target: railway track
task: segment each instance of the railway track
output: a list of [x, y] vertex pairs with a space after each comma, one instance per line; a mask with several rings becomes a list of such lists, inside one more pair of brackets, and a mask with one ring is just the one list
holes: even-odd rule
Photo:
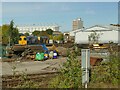
[[[58, 75], [59, 72], [45, 72], [47, 73], [33, 74], [23, 75], [19, 75], [11, 76], [13, 75], [9, 76], [2, 76], [2, 88], [13, 88], [19, 85], [21, 85], [26, 81], [31, 81], [41, 83], [42, 82], [46, 82], [47, 81], [48, 83], [49, 80], [57, 75]], [[40, 87], [45, 88], [47, 87], [44, 85], [42, 85], [47, 83], [43, 83], [41, 86], [40, 84]]]

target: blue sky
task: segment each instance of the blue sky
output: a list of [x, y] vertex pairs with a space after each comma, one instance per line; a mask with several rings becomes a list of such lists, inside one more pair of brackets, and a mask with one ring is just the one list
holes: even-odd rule
[[55, 23], [61, 26], [60, 30], [63, 32], [72, 30], [72, 21], [77, 18], [81, 18], [82, 19], [84, 23], [84, 27], [90, 27], [97, 24], [101, 25], [105, 25], [114, 24], [118, 23], [118, 3], [116, 2], [2, 2], [2, 23], [5, 24], [9, 23], [12, 19], [13, 19], [16, 25], [25, 24], [53, 24]]
[[119, 2], [119, 0], [0, 0], [3, 2]]

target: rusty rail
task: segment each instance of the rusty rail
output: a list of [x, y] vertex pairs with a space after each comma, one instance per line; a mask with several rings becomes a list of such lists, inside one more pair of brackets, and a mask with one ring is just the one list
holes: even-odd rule
[[[24, 84], [22, 83], [26, 81], [22, 78], [22, 75], [17, 75], [13, 76], [11, 75], [9, 76], [2, 76], [2, 88], [12, 88], [18, 85], [22, 84]], [[47, 78], [51, 78], [57, 75], [58, 75], [59, 72], [45, 72], [47, 73], [33, 74], [28, 74], [26, 80], [29, 81], [30, 80], [36, 82], [44, 82], [42, 81], [49, 79]]]

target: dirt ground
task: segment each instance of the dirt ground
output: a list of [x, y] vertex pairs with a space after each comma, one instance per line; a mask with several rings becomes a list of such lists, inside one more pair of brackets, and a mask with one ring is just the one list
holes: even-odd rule
[[60, 68], [61, 65], [67, 60], [66, 57], [59, 57], [56, 59], [49, 59], [44, 61], [40, 61], [28, 60], [24, 61], [26, 60], [22, 61], [24, 60], [20, 61], [17, 61], [17, 60], [13, 62], [0, 62], [2, 66], [2, 70], [1, 68], [2, 72], [2, 75], [13, 75], [14, 71], [19, 72], [17, 73], [26, 72], [28, 74], [47, 72], [50, 72], [55, 71]]

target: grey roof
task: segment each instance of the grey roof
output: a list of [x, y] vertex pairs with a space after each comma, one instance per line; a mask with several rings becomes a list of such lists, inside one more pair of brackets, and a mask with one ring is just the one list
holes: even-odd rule
[[118, 30], [119, 27], [117, 26], [107, 25], [109, 26], [104, 26], [110, 29], [111, 30]]

